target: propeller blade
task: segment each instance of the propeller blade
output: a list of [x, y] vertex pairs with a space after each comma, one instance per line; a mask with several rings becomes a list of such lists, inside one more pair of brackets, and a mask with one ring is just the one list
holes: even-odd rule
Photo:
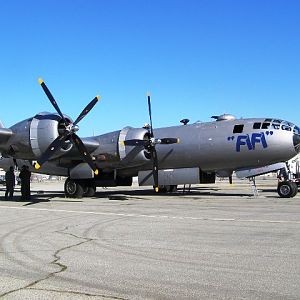
[[54, 155], [57, 150], [61, 148], [63, 144], [68, 137], [68, 133], [67, 132], [63, 135], [59, 136], [51, 143], [47, 149], [41, 156], [37, 161], [34, 166], [36, 170], [40, 169], [40, 168], [44, 162], [48, 160]]
[[40, 78], [39, 77], [38, 81], [41, 86], [43, 89], [48, 98], [55, 109], [62, 118], [66, 124], [66, 121], [60, 109], [53, 96], [42, 79]]
[[160, 140], [162, 145], [163, 144], [172, 144], [179, 143], [179, 139], [177, 138], [162, 138]]
[[91, 110], [98, 101], [100, 98], [101, 97], [97, 95], [83, 110], [79, 116], [77, 118], [73, 124], [74, 126], [80, 122]]
[[151, 104], [150, 94], [147, 95], [148, 103], [148, 108], [150, 123], [150, 137], [152, 138], [154, 137], [153, 130], [152, 119]]
[[153, 147], [151, 151], [153, 162], [153, 174], [154, 184], [155, 192], [158, 192], [159, 191], [158, 180], [158, 162], [157, 153], [155, 147]]
[[149, 140], [148, 140], [132, 139], [130, 140], [126, 140], [124, 141], [124, 145], [129, 146], [147, 146], [149, 144]]
[[71, 136], [71, 138], [75, 146], [76, 146], [80, 153], [83, 157], [87, 164], [89, 165], [96, 175], [98, 175], [99, 172], [97, 168], [94, 163], [93, 159], [89, 152], [87, 150], [80, 138], [74, 132]]

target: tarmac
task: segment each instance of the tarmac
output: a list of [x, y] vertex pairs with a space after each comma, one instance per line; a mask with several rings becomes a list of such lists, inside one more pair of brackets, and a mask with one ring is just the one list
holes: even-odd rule
[[[63, 182], [52, 182], [32, 183], [32, 198], [30, 202], [0, 201], [0, 299], [7, 299], [274, 299], [300, 299], [300, 192], [295, 198], [287, 199], [279, 198], [276, 189], [276, 179], [257, 180], [258, 197], [254, 197], [248, 181], [238, 181], [231, 185], [226, 181], [218, 181], [215, 185], [193, 186], [190, 192], [171, 194], [157, 194], [145, 187], [97, 189], [96, 197], [79, 199], [66, 199], [63, 193]], [[0, 200], [4, 199], [4, 187], [0, 187]], [[18, 187], [13, 200], [19, 199], [20, 192]]]

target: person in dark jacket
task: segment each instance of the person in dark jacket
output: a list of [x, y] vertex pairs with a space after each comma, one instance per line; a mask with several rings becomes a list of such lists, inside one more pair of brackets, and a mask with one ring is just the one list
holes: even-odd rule
[[13, 197], [15, 183], [15, 179], [14, 168], [11, 166], [7, 172], [6, 170], [5, 177], [6, 185], [5, 200], [11, 200]]
[[30, 200], [31, 197], [30, 192], [30, 183], [31, 173], [29, 170], [28, 166], [26, 166], [24, 165], [21, 170], [19, 176], [19, 177], [21, 181], [21, 200]]

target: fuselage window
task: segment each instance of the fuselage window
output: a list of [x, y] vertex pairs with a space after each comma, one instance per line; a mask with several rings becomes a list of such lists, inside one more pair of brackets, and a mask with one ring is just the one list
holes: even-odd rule
[[243, 131], [243, 129], [244, 125], [235, 125], [233, 131], [233, 133], [242, 133]]
[[272, 122], [272, 119], [265, 119], [264, 123], [265, 122], [269, 123]]
[[263, 123], [261, 128], [264, 129], [268, 129], [270, 125], [270, 123], [267, 123], [265, 122]]
[[257, 122], [253, 124], [253, 129], [260, 129], [261, 125], [261, 123], [259, 122]]

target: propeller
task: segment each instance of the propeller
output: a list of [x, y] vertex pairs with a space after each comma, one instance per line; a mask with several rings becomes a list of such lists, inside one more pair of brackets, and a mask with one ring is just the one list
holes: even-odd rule
[[42, 79], [39, 79], [38, 81], [51, 103], [55, 109], [62, 119], [64, 124], [63, 132], [52, 142], [46, 150], [37, 161], [35, 164], [35, 169], [39, 169], [43, 163], [47, 161], [64, 145], [65, 141], [70, 140], [75, 146], [85, 161], [90, 167], [97, 176], [98, 170], [94, 163], [93, 158], [87, 150], [82, 141], [76, 133], [80, 129], [77, 125], [91, 110], [101, 97], [97, 95], [83, 110], [77, 118], [74, 123], [70, 123], [70, 122], [66, 120], [53, 96], [46, 85]]
[[148, 129], [148, 133], [149, 139], [145, 140], [137, 139], [126, 140], [125, 139], [124, 144], [128, 146], [144, 146], [150, 153], [153, 164], [152, 167], [152, 172], [154, 183], [154, 187], [156, 192], [160, 191], [159, 190], [158, 181], [158, 170], [159, 170], [157, 153], [156, 149], [156, 145], [159, 144], [165, 145], [179, 143], [179, 139], [177, 138], [166, 138], [156, 139], [154, 136], [152, 121], [151, 103], [150, 94], [147, 95], [148, 106], [148, 110], [150, 122], [150, 126], [146, 127]]

